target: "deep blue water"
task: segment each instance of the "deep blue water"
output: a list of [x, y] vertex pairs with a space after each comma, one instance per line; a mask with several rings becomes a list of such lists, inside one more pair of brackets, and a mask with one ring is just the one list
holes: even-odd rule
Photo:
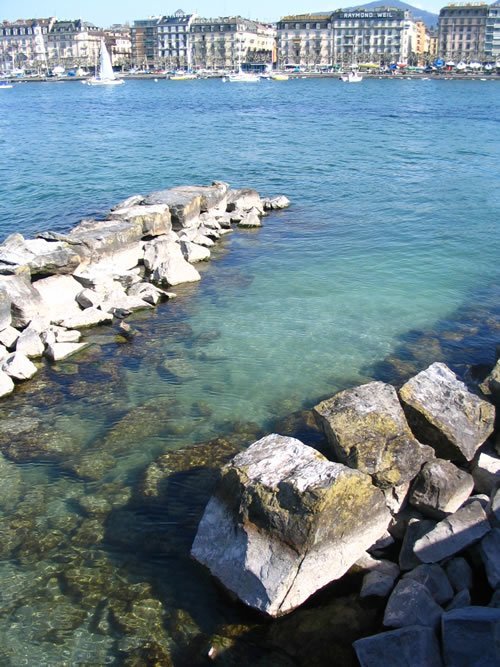
[[[170, 505], [154, 510], [126, 499], [149, 462], [158, 455], [236, 431], [250, 434], [342, 387], [376, 377], [392, 380], [441, 358], [460, 371], [465, 363], [491, 362], [498, 337], [499, 234], [500, 83], [493, 81], [414, 81], [404, 80], [366, 80], [354, 87], [335, 80], [301, 80], [244, 86], [212, 81], [131, 81], [111, 91], [71, 83], [22, 84], [0, 94], [0, 238], [16, 230], [28, 236], [45, 229], [66, 230], [81, 218], [102, 214], [123, 197], [174, 185], [225, 180], [233, 186], [252, 186], [264, 194], [285, 193], [292, 201], [292, 208], [266, 218], [262, 230], [229, 234], [203, 271], [201, 284], [178, 289], [178, 300], [132, 322], [142, 334], [127, 346], [116, 347], [108, 330], [100, 331], [88, 359], [43, 371], [38, 381], [53, 400], [43, 402], [26, 388], [2, 403], [6, 415], [35, 418], [71, 438], [74, 447], [65, 459], [111, 455], [112, 465], [90, 482], [59, 460], [33, 456], [27, 464], [5, 463], [7, 479], [17, 480], [15, 502], [0, 503], [12, 536], [20, 529], [8, 523], [13, 514], [24, 518], [27, 536], [61, 531], [61, 543], [39, 548], [6, 547], [0, 571], [3, 582], [15, 581], [0, 628], [6, 664], [83, 664], [117, 664], [130, 648], [124, 645], [133, 632], [122, 627], [96, 631], [95, 614], [101, 603], [68, 585], [67, 567], [86, 567], [82, 580], [106, 565], [114, 577], [129, 583], [147, 580], [153, 586], [150, 598], [160, 603], [176, 664], [183, 665], [199, 637], [220, 631], [220, 625], [239, 622], [241, 613], [188, 559], [189, 544], [208, 490], [186, 464], [172, 482]], [[124, 416], [153, 404], [163, 427], [112, 439]], [[85, 499], [97, 497], [115, 503], [107, 513], [84, 512]], [[76, 616], [69, 630], [57, 619], [58, 606]], [[59, 635], [45, 631], [41, 619], [48, 614]], [[78, 533], [82, 520], [90, 536], [87, 541]], [[132, 527], [128, 541], [119, 521]], [[144, 546], [154, 533], [154, 549]], [[102, 598], [120, 597], [114, 589]], [[85, 386], [96, 400], [87, 399]]]

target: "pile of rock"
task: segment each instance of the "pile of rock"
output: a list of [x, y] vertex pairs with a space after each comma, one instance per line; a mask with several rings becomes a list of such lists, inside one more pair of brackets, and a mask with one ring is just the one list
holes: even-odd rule
[[[341, 392], [315, 406], [314, 413], [327, 438], [332, 460], [295, 439], [274, 434], [257, 441], [223, 468], [220, 481], [200, 523], [191, 554], [244, 603], [274, 617], [289, 613], [316, 591], [348, 572], [365, 572], [359, 597], [388, 597], [383, 622], [388, 631], [356, 641], [354, 647], [361, 665], [442, 665], [441, 651], [446, 665], [471, 664], [500, 665], [500, 446], [494, 435], [495, 405], [469, 390], [446, 365], [438, 362], [413, 377], [400, 390], [378, 381]], [[491, 601], [476, 596], [472, 572], [483, 571], [489, 584]], [[485, 384], [495, 399], [498, 365]], [[478, 651], [482, 662], [474, 661]]]
[[254, 189], [230, 189], [226, 183], [216, 182], [209, 186], [182, 186], [129, 198], [112, 209], [104, 220], [84, 220], [66, 234], [47, 232], [34, 239], [24, 239], [20, 233], [9, 236], [0, 247], [0, 397], [13, 391], [15, 382], [30, 379], [38, 370], [32, 360], [44, 355], [55, 362], [83, 349], [87, 344], [80, 341], [80, 329], [123, 318], [135, 310], [153, 307], [161, 300], [175, 296], [163, 288], [200, 280], [200, 275], [193, 264], [210, 258], [210, 248], [236, 225], [242, 228], [259, 227], [266, 212], [287, 207], [290, 201], [283, 196], [263, 200]]

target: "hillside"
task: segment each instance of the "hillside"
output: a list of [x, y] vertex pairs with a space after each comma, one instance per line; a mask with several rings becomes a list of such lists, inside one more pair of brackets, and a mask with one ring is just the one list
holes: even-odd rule
[[411, 11], [414, 18], [418, 20], [422, 20], [426, 25], [428, 27], [437, 27], [438, 21], [438, 15], [418, 8], [399, 0], [388, 0], [385, 2], [382, 0], [376, 0], [372, 2], [347, 8], [346, 11], [360, 8], [365, 9], [371, 9], [383, 6], [388, 7], [392, 7]]

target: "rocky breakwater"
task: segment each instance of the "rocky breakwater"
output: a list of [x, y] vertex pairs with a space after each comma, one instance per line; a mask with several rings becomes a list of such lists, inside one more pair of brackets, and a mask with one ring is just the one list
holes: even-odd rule
[[364, 575], [358, 594], [360, 600], [379, 600], [386, 606], [379, 633], [356, 641], [353, 648], [362, 667], [385, 666], [499, 664], [500, 598], [500, 445], [495, 427], [499, 363], [478, 391], [472, 391], [445, 365], [437, 362], [408, 381], [399, 391], [386, 383], [374, 382], [341, 392], [315, 406], [313, 412], [330, 445], [329, 458], [295, 439], [274, 434], [259, 440], [223, 467], [221, 479], [207, 506], [192, 547], [192, 555], [245, 604], [276, 617], [290, 612], [325, 585], [347, 575]]
[[66, 234], [46, 232], [33, 239], [26, 239], [20, 234], [12, 234], [0, 246], [0, 397], [11, 393], [16, 383], [32, 378], [39, 368], [33, 361], [44, 356], [51, 361], [58, 361], [78, 352], [88, 345], [81, 338], [81, 330], [95, 325], [122, 320], [134, 310], [152, 308], [161, 301], [176, 295], [164, 288], [200, 280], [200, 275], [194, 265], [210, 258], [210, 247], [236, 226], [242, 228], [260, 227], [262, 218], [267, 212], [287, 207], [290, 201], [284, 196], [264, 199], [253, 189], [230, 189], [227, 183], [216, 182], [209, 186], [182, 186], [131, 197], [114, 207], [103, 220], [83, 220]]

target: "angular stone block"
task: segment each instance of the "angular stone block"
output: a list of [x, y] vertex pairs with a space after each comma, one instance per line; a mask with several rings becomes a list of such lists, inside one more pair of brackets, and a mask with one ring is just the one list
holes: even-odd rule
[[439, 644], [432, 628], [414, 625], [382, 633], [361, 639], [353, 643], [354, 648], [361, 667], [442, 667], [442, 663]]
[[204, 513], [191, 552], [194, 558], [206, 566], [223, 584], [246, 604], [272, 616], [280, 616], [293, 610], [319, 589], [342, 576], [376, 539], [384, 533], [390, 518], [382, 492], [373, 486], [368, 476], [327, 460], [321, 454], [293, 438], [272, 434], [256, 442], [223, 468], [221, 480]]
[[495, 528], [481, 540], [479, 550], [486, 572], [487, 577], [490, 585], [494, 590], [500, 587], [500, 529]]
[[423, 562], [428, 563], [437, 562], [454, 555], [479, 540], [490, 531], [490, 525], [484, 510], [479, 502], [474, 501], [457, 511], [440, 522], [429, 532], [416, 541], [414, 547], [414, 554]]
[[458, 510], [472, 492], [474, 485], [474, 481], [471, 475], [461, 470], [450, 462], [442, 459], [438, 459], [425, 463], [413, 483], [408, 501], [423, 514], [433, 518], [440, 519]]
[[414, 478], [424, 462], [434, 455], [429, 447], [422, 447], [410, 431], [395, 390], [392, 386], [381, 382], [374, 382], [343, 391], [313, 407], [319, 425], [323, 428], [336, 457], [342, 462], [365, 473], [372, 475], [375, 483], [383, 488], [402, 484]]
[[397, 585], [389, 598], [384, 615], [383, 624], [387, 627], [400, 627], [416, 625], [420, 625], [430, 627], [436, 629], [439, 624], [443, 610], [435, 601], [428, 590], [426, 586], [413, 579], [402, 579]]
[[411, 579], [420, 583], [426, 587], [436, 602], [441, 605], [445, 604], [453, 598], [454, 592], [450, 582], [444, 570], [438, 564], [422, 564], [404, 575], [402, 579]]
[[500, 663], [500, 609], [476, 606], [468, 607], [445, 612], [442, 617], [442, 641], [444, 662], [451, 667], [497, 667]]
[[401, 389], [399, 393], [410, 427], [419, 441], [432, 446], [440, 458], [463, 462], [471, 461], [476, 451], [493, 431], [495, 412], [493, 405], [471, 393], [450, 369], [444, 363], [434, 363], [425, 370], [409, 380]]

